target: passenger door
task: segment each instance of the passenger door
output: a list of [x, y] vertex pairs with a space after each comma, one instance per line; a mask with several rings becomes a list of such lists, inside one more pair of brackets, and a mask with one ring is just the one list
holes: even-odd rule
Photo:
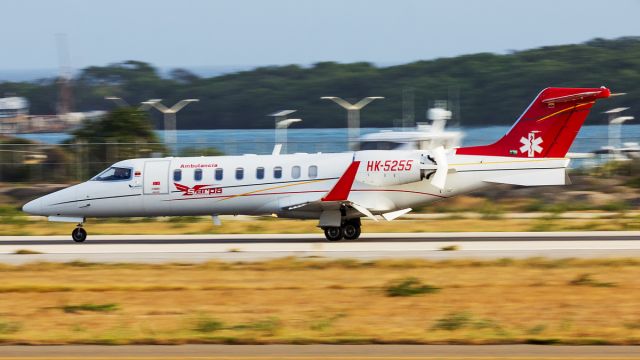
[[169, 174], [170, 160], [161, 160], [155, 161], [146, 161], [143, 174], [144, 178], [143, 183], [143, 193], [146, 195], [150, 195], [169, 194]]
[[155, 216], [168, 215], [170, 212], [170, 201], [162, 201], [168, 199], [170, 192], [169, 172], [171, 160], [151, 160], [145, 162], [143, 176], [143, 201], [145, 214], [149, 216]]

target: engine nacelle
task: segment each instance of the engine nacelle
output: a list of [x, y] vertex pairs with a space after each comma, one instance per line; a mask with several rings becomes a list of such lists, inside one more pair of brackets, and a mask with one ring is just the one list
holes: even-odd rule
[[375, 156], [358, 159], [361, 163], [359, 170], [356, 176], [355, 180], [363, 183], [375, 186], [389, 186], [406, 184], [420, 181], [424, 179], [426, 170], [421, 169], [421, 157], [417, 154], [410, 154], [398, 152], [376, 152]]

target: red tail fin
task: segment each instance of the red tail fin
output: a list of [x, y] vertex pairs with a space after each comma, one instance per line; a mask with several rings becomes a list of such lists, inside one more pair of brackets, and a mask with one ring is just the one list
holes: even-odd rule
[[457, 150], [456, 154], [524, 157], [564, 157], [568, 151], [591, 108], [597, 99], [610, 97], [610, 90], [604, 87], [599, 88], [547, 88], [542, 91], [520, 117], [509, 131], [498, 141], [489, 145], [468, 147], [464, 147]]

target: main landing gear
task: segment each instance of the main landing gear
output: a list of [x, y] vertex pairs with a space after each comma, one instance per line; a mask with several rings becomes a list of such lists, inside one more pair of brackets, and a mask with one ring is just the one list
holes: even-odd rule
[[358, 239], [361, 233], [361, 226], [360, 219], [359, 218], [355, 219], [351, 219], [346, 221], [339, 227], [324, 227], [323, 229], [327, 240], [332, 241], [338, 241], [343, 239], [349, 240], [353, 240]]
[[85, 241], [87, 236], [87, 234], [86, 230], [84, 230], [82, 223], [81, 223], [77, 225], [76, 229], [73, 230], [71, 235], [74, 242], [80, 243]]

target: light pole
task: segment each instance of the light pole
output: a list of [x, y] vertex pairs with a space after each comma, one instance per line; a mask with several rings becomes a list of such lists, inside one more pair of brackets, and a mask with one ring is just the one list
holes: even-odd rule
[[114, 102], [118, 107], [129, 107], [130, 105], [123, 99], [119, 97], [113, 96], [107, 96], [103, 98], [106, 100], [110, 100]]
[[[275, 139], [275, 146], [278, 146], [278, 144], [282, 144], [279, 152], [286, 153], [286, 146], [287, 136], [286, 132], [287, 127], [293, 123], [301, 121], [301, 119], [287, 119], [287, 116], [297, 111], [298, 110], [283, 110], [267, 115], [274, 117]], [[295, 120], [293, 121], [287, 121], [289, 120]]]
[[621, 112], [622, 112], [628, 109], [628, 107], [618, 107], [604, 112], [608, 117], [608, 143], [609, 151], [611, 152], [608, 156], [610, 160], [615, 160], [618, 156], [619, 149], [621, 145], [621, 130], [622, 124], [626, 121], [634, 119], [632, 116], [619, 116]]
[[337, 97], [329, 96], [321, 97], [321, 99], [329, 100], [333, 101], [342, 107], [347, 110], [348, 118], [348, 138], [349, 146], [351, 147], [355, 144], [359, 137], [360, 123], [360, 110], [374, 100], [379, 99], [384, 99], [384, 97], [366, 97], [354, 104], [352, 104], [341, 98]]
[[[107, 96], [103, 99], [112, 101], [119, 107], [130, 107], [129, 103], [125, 100], [120, 97], [112, 96]], [[160, 101], [160, 99], [151, 99], [144, 102], [141, 102], [141, 104], [138, 108], [138, 110], [145, 111], [149, 109], [152, 105], [153, 101], [154, 102]]]
[[199, 99], [184, 99], [175, 104], [170, 109], [161, 103], [161, 99], [153, 99], [142, 103], [142, 104], [152, 106], [164, 114], [164, 126], [165, 134], [164, 139], [165, 143], [172, 148], [172, 152], [175, 156], [177, 149], [176, 117], [176, 113], [190, 103], [199, 101]]
[[282, 152], [286, 154], [287, 152], [287, 144], [288, 140], [287, 135], [287, 129], [290, 125], [294, 123], [301, 122], [303, 119], [286, 119], [280, 121], [276, 123], [276, 143], [282, 144], [283, 148], [282, 147]]

